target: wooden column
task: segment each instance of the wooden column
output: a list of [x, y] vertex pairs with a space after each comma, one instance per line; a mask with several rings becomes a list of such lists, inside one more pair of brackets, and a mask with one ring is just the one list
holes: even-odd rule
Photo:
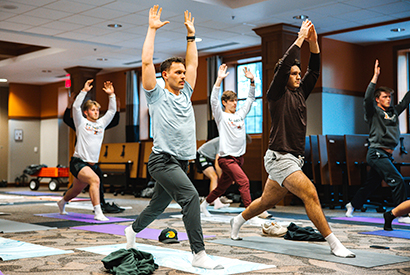
[[[96, 74], [102, 69], [98, 68], [94, 68], [77, 66], [77, 67], [66, 68], [65, 71], [70, 74], [71, 86], [70, 90], [71, 92], [71, 96], [75, 96], [81, 91], [84, 86], [85, 82], [89, 79], [94, 79], [93, 86], [92, 90], [87, 93], [87, 98], [95, 100], [96, 96], [95, 89]], [[69, 141], [69, 158], [73, 155], [75, 148], [75, 141], [76, 135], [74, 131], [70, 128]], [[69, 185], [72, 185], [73, 177], [70, 172]]]
[[[298, 34], [299, 28], [288, 24], [278, 24], [269, 26], [253, 29], [262, 39], [262, 48], [263, 92], [263, 117], [262, 140], [262, 144], [261, 148], [262, 152], [262, 156], [264, 156], [269, 144], [269, 135], [271, 122], [266, 93], [272, 80], [274, 73], [274, 69], [277, 62], [295, 40]], [[263, 189], [268, 176], [263, 165], [261, 166], [262, 179], [262, 189]]]

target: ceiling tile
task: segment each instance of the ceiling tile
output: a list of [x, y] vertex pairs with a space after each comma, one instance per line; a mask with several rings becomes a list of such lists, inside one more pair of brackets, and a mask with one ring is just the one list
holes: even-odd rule
[[26, 13], [26, 15], [43, 18], [51, 20], [57, 20], [66, 17], [70, 16], [71, 14], [67, 12], [58, 11], [45, 8], [37, 8], [35, 9], [30, 11]]

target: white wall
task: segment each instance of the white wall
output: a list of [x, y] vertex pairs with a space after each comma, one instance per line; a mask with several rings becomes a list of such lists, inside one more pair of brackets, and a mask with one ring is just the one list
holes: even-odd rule
[[[24, 169], [28, 166], [32, 164], [40, 164], [40, 120], [15, 120], [11, 119], [8, 121], [9, 129], [9, 150], [8, 161], [9, 165], [8, 170], [8, 182], [14, 182], [16, 177], [22, 175]], [[23, 141], [14, 141], [14, 129], [23, 129]], [[35, 152], [35, 148], [37, 148], [37, 152]]]
[[364, 120], [363, 97], [329, 93], [322, 93], [322, 119], [323, 135], [331, 134], [335, 135], [356, 134], [368, 134], [368, 126]]
[[58, 164], [59, 140], [59, 122], [57, 118], [52, 119], [45, 119], [41, 120], [40, 125], [40, 163], [48, 166], [49, 167], [56, 167], [59, 163]]

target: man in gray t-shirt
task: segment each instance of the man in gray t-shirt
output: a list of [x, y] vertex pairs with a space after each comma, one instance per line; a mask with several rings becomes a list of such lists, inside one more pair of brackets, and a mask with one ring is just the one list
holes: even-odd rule
[[196, 81], [198, 61], [198, 55], [195, 40], [195, 34], [194, 19], [189, 12], [185, 11], [185, 26], [187, 30], [187, 46], [185, 59], [176, 57], [165, 60], [161, 65], [161, 74], [165, 83], [164, 89], [157, 85], [155, 67], [153, 63], [153, 51], [156, 32], [170, 21], [160, 21], [161, 10], [156, 4], [149, 12], [149, 26], [142, 51], [142, 84], [147, 100], [152, 121], [153, 135], [153, 147], [148, 163], [148, 169], [150, 174], [156, 181], [152, 198], [149, 204], [139, 215], [132, 225], [125, 229], [125, 234], [127, 241], [126, 249], [135, 248], [135, 236], [152, 222], [163, 212], [173, 199], [182, 207], [183, 220], [193, 254], [192, 265], [196, 267], [210, 269], [223, 269], [223, 267], [209, 257], [205, 252], [200, 217], [199, 198], [198, 193], [186, 173], [188, 165], [188, 160], [195, 158], [196, 146], [195, 121], [191, 98]]

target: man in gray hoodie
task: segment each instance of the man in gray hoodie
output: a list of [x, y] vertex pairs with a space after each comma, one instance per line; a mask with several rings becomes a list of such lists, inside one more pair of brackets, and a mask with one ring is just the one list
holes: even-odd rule
[[[410, 102], [410, 94], [408, 91], [399, 104], [393, 106], [391, 103], [391, 97], [394, 91], [387, 87], [380, 87], [376, 89], [376, 85], [380, 72], [379, 61], [375, 60], [374, 74], [367, 88], [364, 99], [365, 120], [369, 125], [369, 141], [370, 145], [368, 150], [366, 159], [371, 169], [364, 184], [356, 193], [351, 202], [346, 205], [346, 217], [352, 217], [354, 209], [361, 208], [367, 199], [380, 185], [383, 179], [392, 189], [392, 193], [393, 201], [396, 206], [405, 201], [407, 197], [403, 177], [393, 164], [392, 154], [399, 141], [400, 132], [398, 116], [407, 108]], [[410, 217], [407, 215], [398, 218], [398, 222], [405, 223], [410, 223]]]

